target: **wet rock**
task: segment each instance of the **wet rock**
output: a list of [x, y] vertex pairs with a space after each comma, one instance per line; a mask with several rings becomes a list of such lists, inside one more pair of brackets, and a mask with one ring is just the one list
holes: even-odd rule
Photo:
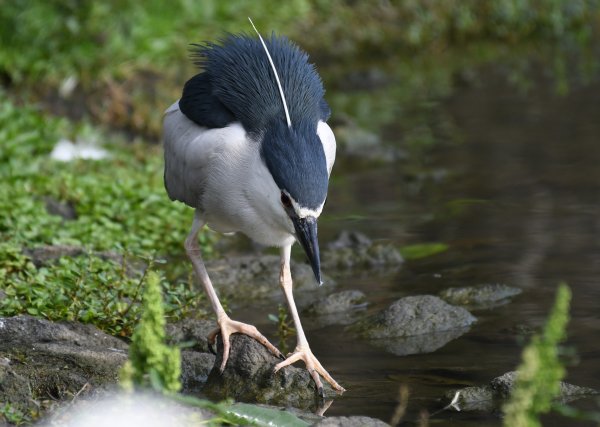
[[[278, 298], [283, 294], [279, 284], [280, 264], [280, 257], [275, 255], [268, 255], [258, 256], [252, 255], [234, 257], [207, 262], [206, 267], [213, 283], [219, 291], [231, 297], [235, 302], [268, 298], [273, 299]], [[294, 284], [294, 291], [295, 295], [304, 291], [312, 291], [333, 286], [335, 281], [325, 275], [323, 287], [317, 285], [311, 268], [308, 264], [292, 261], [291, 266], [291, 271]]]
[[390, 352], [399, 355], [417, 354], [431, 352], [437, 349], [466, 332], [471, 324], [475, 322], [476, 318], [463, 308], [450, 305], [435, 296], [423, 295], [402, 298], [393, 303], [386, 309], [358, 323], [355, 329], [361, 336], [373, 340], [375, 344], [383, 346]]
[[211, 331], [217, 328], [216, 322], [211, 320], [187, 318], [172, 324], [167, 324], [166, 328], [167, 342], [171, 345], [176, 344], [182, 346], [188, 350], [193, 350], [197, 352], [207, 353], [211, 352], [208, 346], [207, 337]]
[[[245, 335], [235, 334], [230, 337], [231, 346], [230, 355], [224, 372], [220, 373], [218, 368], [221, 364], [223, 347], [219, 335], [217, 339], [218, 349], [216, 360], [203, 392], [212, 399], [219, 400], [230, 398], [243, 402], [262, 403], [279, 406], [291, 406], [308, 409], [316, 409], [319, 399], [317, 395], [314, 383], [306, 369], [292, 366], [285, 367], [275, 374], [273, 372], [274, 366], [281, 360], [272, 355], [267, 349], [255, 340]], [[333, 397], [337, 395], [326, 382], [324, 382], [325, 396]]]
[[2, 368], [6, 383], [0, 389], [0, 401], [9, 402], [22, 410], [30, 409], [32, 403], [39, 399], [59, 400], [74, 395], [88, 384], [88, 390], [116, 383], [119, 369], [127, 357], [127, 344], [100, 331], [93, 326], [74, 323], [55, 323], [27, 316], [19, 316], [10, 318], [0, 318], [0, 358], [7, 361]]
[[373, 339], [412, 336], [463, 328], [475, 322], [476, 318], [463, 308], [450, 305], [437, 297], [428, 295], [404, 297], [391, 304], [388, 308], [366, 320], [361, 326], [365, 337]]
[[[490, 382], [490, 386], [494, 393], [496, 395], [503, 398], [508, 398], [516, 381], [517, 375], [517, 371], [510, 371], [499, 377], [495, 378]], [[563, 382], [560, 382], [560, 392], [559, 399], [573, 400], [575, 398], [587, 395], [595, 395], [600, 393], [592, 388], [582, 387]]]
[[328, 295], [328, 296], [315, 302], [306, 310], [306, 314], [313, 316], [315, 320], [320, 326], [339, 325], [349, 325], [353, 323], [357, 320], [358, 310], [366, 308], [366, 297], [363, 292], [356, 290], [347, 290]]
[[34, 398], [27, 379], [16, 372], [10, 365], [11, 362], [9, 358], [5, 358], [5, 363], [0, 365], [0, 402], [5, 403], [9, 403], [21, 411], [27, 413], [36, 409], [36, 402]]
[[313, 425], [313, 427], [385, 427], [390, 425], [378, 419], [364, 416], [354, 416], [346, 417], [341, 416], [337, 417], [329, 417], [324, 419]]
[[365, 306], [366, 301], [366, 297], [363, 292], [356, 290], [347, 290], [331, 294], [325, 298], [315, 302], [308, 311], [314, 314], [323, 315], [343, 312]]
[[[85, 387], [85, 394], [108, 388], [116, 384], [120, 368], [127, 359], [128, 344], [99, 330], [94, 326], [71, 322], [56, 323], [28, 316], [19, 316], [7, 318], [0, 317], [0, 402], [8, 402], [25, 412], [37, 407], [37, 401], [50, 399], [54, 401], [70, 398]], [[182, 383], [185, 392], [196, 392], [200, 390], [214, 364], [215, 355], [189, 350], [182, 351]], [[202, 327], [196, 325], [197, 329], [189, 328], [195, 332]]]
[[451, 304], [480, 309], [493, 307], [505, 304], [509, 301], [511, 297], [515, 296], [521, 293], [521, 289], [501, 284], [486, 284], [478, 286], [449, 288], [439, 293], [439, 297]]
[[449, 406], [451, 408], [460, 411], [493, 411], [501, 406], [501, 402], [498, 402], [493, 390], [488, 386], [474, 386], [472, 387], [466, 387], [460, 390], [458, 396], [456, 396], [456, 390], [452, 393], [447, 393], [446, 396], [449, 399], [456, 399], [455, 403]]
[[183, 350], [181, 353], [181, 379], [183, 391], [187, 393], [197, 393], [203, 388], [214, 365], [215, 361], [215, 356], [212, 354], [189, 350]]
[[371, 241], [368, 237], [361, 233], [357, 232], [343, 231], [336, 240], [329, 244], [327, 250], [323, 252], [322, 261], [323, 268], [331, 270], [357, 268], [369, 268], [398, 267], [403, 263], [403, 259], [398, 250], [392, 245], [388, 243]]
[[[492, 411], [500, 408], [502, 404], [510, 395], [516, 379], [516, 371], [510, 371], [501, 376], [491, 380], [489, 384], [481, 386], [475, 386], [449, 391], [445, 396], [450, 400], [454, 398], [457, 392], [460, 392], [454, 409], [465, 411], [481, 410], [486, 411]], [[599, 394], [599, 392], [590, 388], [578, 386], [563, 382], [561, 382], [559, 400], [565, 402], [574, 400], [582, 397]]]

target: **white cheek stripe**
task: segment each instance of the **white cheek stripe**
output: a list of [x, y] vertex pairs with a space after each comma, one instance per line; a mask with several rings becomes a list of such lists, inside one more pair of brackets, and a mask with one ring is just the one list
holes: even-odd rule
[[317, 218], [319, 217], [323, 209], [323, 204], [322, 204], [316, 209], [312, 209], [299, 206], [295, 201], [292, 201], [294, 209], [300, 218], [304, 218], [310, 216]]
[[324, 207], [324, 202], [316, 209], [311, 209], [300, 205], [290, 196], [288, 192], [284, 190], [284, 192], [289, 198], [296, 213], [300, 218], [304, 218], [310, 216], [317, 218], [319, 217]]

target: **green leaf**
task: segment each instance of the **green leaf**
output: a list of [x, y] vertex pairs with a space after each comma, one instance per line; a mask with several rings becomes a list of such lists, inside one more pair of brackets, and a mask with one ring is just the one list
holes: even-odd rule
[[447, 244], [439, 242], [435, 243], [425, 243], [403, 246], [400, 250], [401, 255], [407, 260], [414, 260], [423, 258], [438, 254], [446, 251], [450, 248]]
[[309, 426], [309, 424], [292, 414], [283, 410], [279, 410], [252, 405], [244, 403], [235, 403], [226, 411], [254, 425], [262, 427], [276, 427], [280, 426], [291, 427], [302, 427]]

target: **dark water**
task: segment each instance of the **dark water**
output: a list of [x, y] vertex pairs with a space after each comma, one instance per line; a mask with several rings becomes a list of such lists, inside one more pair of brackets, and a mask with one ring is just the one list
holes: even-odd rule
[[[319, 328], [307, 324], [308, 340], [323, 364], [348, 391], [329, 408], [326, 415], [367, 415], [390, 421], [401, 383], [411, 388], [406, 422], [417, 422], [421, 409], [433, 414], [448, 402], [439, 399], [451, 388], [481, 384], [516, 367], [526, 336], [517, 331], [540, 327], [548, 314], [558, 282], [567, 281], [573, 292], [567, 347], [577, 355], [569, 358], [567, 382], [600, 389], [600, 80], [597, 73], [584, 79], [575, 70], [561, 86], [543, 64], [533, 61], [525, 74], [528, 84], [515, 84], [512, 70], [504, 64], [490, 64], [469, 70], [469, 82], [457, 78], [451, 85], [451, 94], [435, 100], [437, 115], [450, 125], [452, 136], [438, 142], [416, 169], [409, 159], [388, 164], [342, 159], [337, 162], [325, 216], [320, 229], [324, 241], [341, 229], [360, 230], [375, 239], [387, 239], [399, 246], [421, 242], [445, 242], [451, 247], [446, 253], [403, 265], [398, 271], [385, 273], [366, 272], [340, 281], [337, 289], [360, 289], [367, 294], [374, 312], [402, 296], [437, 292], [451, 286], [502, 283], [524, 289], [510, 304], [493, 309], [473, 312], [480, 320], [469, 332], [432, 353], [399, 357], [357, 339], [338, 326]], [[431, 416], [430, 425], [499, 426], [502, 420], [496, 413], [443, 411]], [[381, 132], [390, 144], [402, 142], [402, 129], [395, 129], [392, 122]], [[554, 416], [544, 418], [544, 425], [586, 425]], [[588, 409], [598, 408], [594, 400], [584, 400], [576, 405]], [[258, 327], [269, 330], [270, 326], [262, 315], [254, 320]]]

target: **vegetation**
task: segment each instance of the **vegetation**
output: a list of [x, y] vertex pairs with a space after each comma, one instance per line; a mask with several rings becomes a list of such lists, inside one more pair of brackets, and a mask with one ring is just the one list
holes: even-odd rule
[[150, 272], [147, 278], [143, 298], [143, 304], [141, 317], [135, 329], [129, 349], [129, 359], [121, 369], [121, 386], [128, 391], [149, 389], [166, 395], [178, 402], [189, 406], [207, 409], [215, 413], [215, 418], [211, 420], [190, 420], [189, 425], [207, 424], [214, 425], [230, 424], [236, 425], [271, 426], [294, 426], [303, 427], [309, 424], [286, 412], [252, 405], [239, 403], [234, 405], [230, 402], [213, 403], [207, 400], [187, 396], [180, 396], [176, 394], [181, 388], [180, 376], [181, 372], [181, 356], [179, 348], [171, 348], [165, 344], [166, 335], [163, 303], [161, 294], [160, 277], [154, 272]]
[[[191, 211], [181, 204], [170, 202], [162, 186], [162, 161], [159, 147], [150, 147], [137, 143], [127, 145], [86, 125], [74, 126], [65, 120], [47, 117], [30, 107], [18, 107], [7, 100], [0, 103], [0, 139], [2, 146], [0, 153], [0, 290], [7, 296], [0, 299], [0, 316], [27, 313], [55, 320], [76, 320], [92, 323], [113, 334], [129, 335], [138, 316], [145, 266], [151, 262], [157, 250], [164, 254], [177, 255], [183, 252], [182, 244], [191, 222]], [[66, 163], [51, 160], [49, 156], [54, 144], [61, 138], [90, 138], [105, 142], [110, 154], [108, 159], [96, 161], [82, 160]], [[198, 298], [187, 281], [171, 283], [163, 279], [161, 283], [165, 291], [167, 316], [176, 318], [197, 307]], [[49, 245], [78, 249], [80, 256], [60, 256], [56, 259], [34, 265], [30, 250]], [[51, 213], [50, 203], [66, 206], [75, 213], [72, 219]], [[200, 239], [206, 251], [210, 251], [210, 238], [204, 233]]]
[[[86, 111], [99, 121], [154, 136], [159, 134], [162, 111], [179, 95], [183, 82], [194, 72], [191, 62], [186, 60], [189, 43], [216, 39], [225, 32], [250, 31], [246, 17], [251, 16], [264, 34], [272, 30], [294, 39], [315, 56], [319, 64], [342, 61], [359, 72], [374, 59], [392, 56], [406, 87], [419, 87], [433, 79], [424, 79], [420, 62], [445, 54], [448, 47], [459, 48], [488, 41], [511, 45], [531, 40], [562, 40], [569, 36], [579, 41], [588, 40], [600, 16], [600, 4], [594, 0], [559, 1], [555, 0], [458, 0], [367, 2], [349, 2], [345, 0], [294, 0], [286, 2], [285, 7], [271, 0], [253, 2], [208, 0], [198, 3], [182, 0], [166, 3], [153, 0], [141, 3], [112, 0], [104, 2], [61, 0], [20, 0], [3, 6], [0, 10], [0, 75], [28, 98], [39, 99], [40, 95], [69, 104], [72, 93], [84, 95]], [[399, 117], [393, 110], [386, 109], [387, 104], [363, 106], [337, 95], [332, 101], [335, 113], [346, 112], [352, 117], [362, 117], [369, 107], [379, 107], [386, 116]], [[403, 116], [415, 116], [424, 105], [404, 103]], [[431, 140], [422, 125], [410, 133], [419, 140]], [[435, 80], [452, 77], [436, 64], [431, 72], [439, 75]], [[403, 57], [410, 58], [411, 63], [404, 64]], [[369, 117], [380, 117], [378, 113], [372, 112]]]
[[531, 343], [523, 350], [522, 362], [517, 371], [517, 378], [510, 399], [503, 408], [505, 413], [504, 426], [517, 427], [536, 427], [541, 426], [538, 416], [550, 411], [554, 398], [560, 394], [560, 382], [566, 372], [559, 358], [559, 343], [564, 340], [569, 316], [568, 314], [571, 297], [570, 288], [565, 284], [561, 284], [558, 289], [555, 303], [541, 335], [533, 336]]
[[181, 369], [181, 356], [178, 348], [171, 348], [165, 344], [165, 322], [159, 275], [151, 271], [148, 276], [144, 293], [141, 318], [133, 334], [131, 344], [129, 348], [129, 359], [123, 368], [121, 374], [121, 380], [125, 388], [133, 389], [133, 385], [170, 393], [179, 391], [181, 387], [180, 379]]

